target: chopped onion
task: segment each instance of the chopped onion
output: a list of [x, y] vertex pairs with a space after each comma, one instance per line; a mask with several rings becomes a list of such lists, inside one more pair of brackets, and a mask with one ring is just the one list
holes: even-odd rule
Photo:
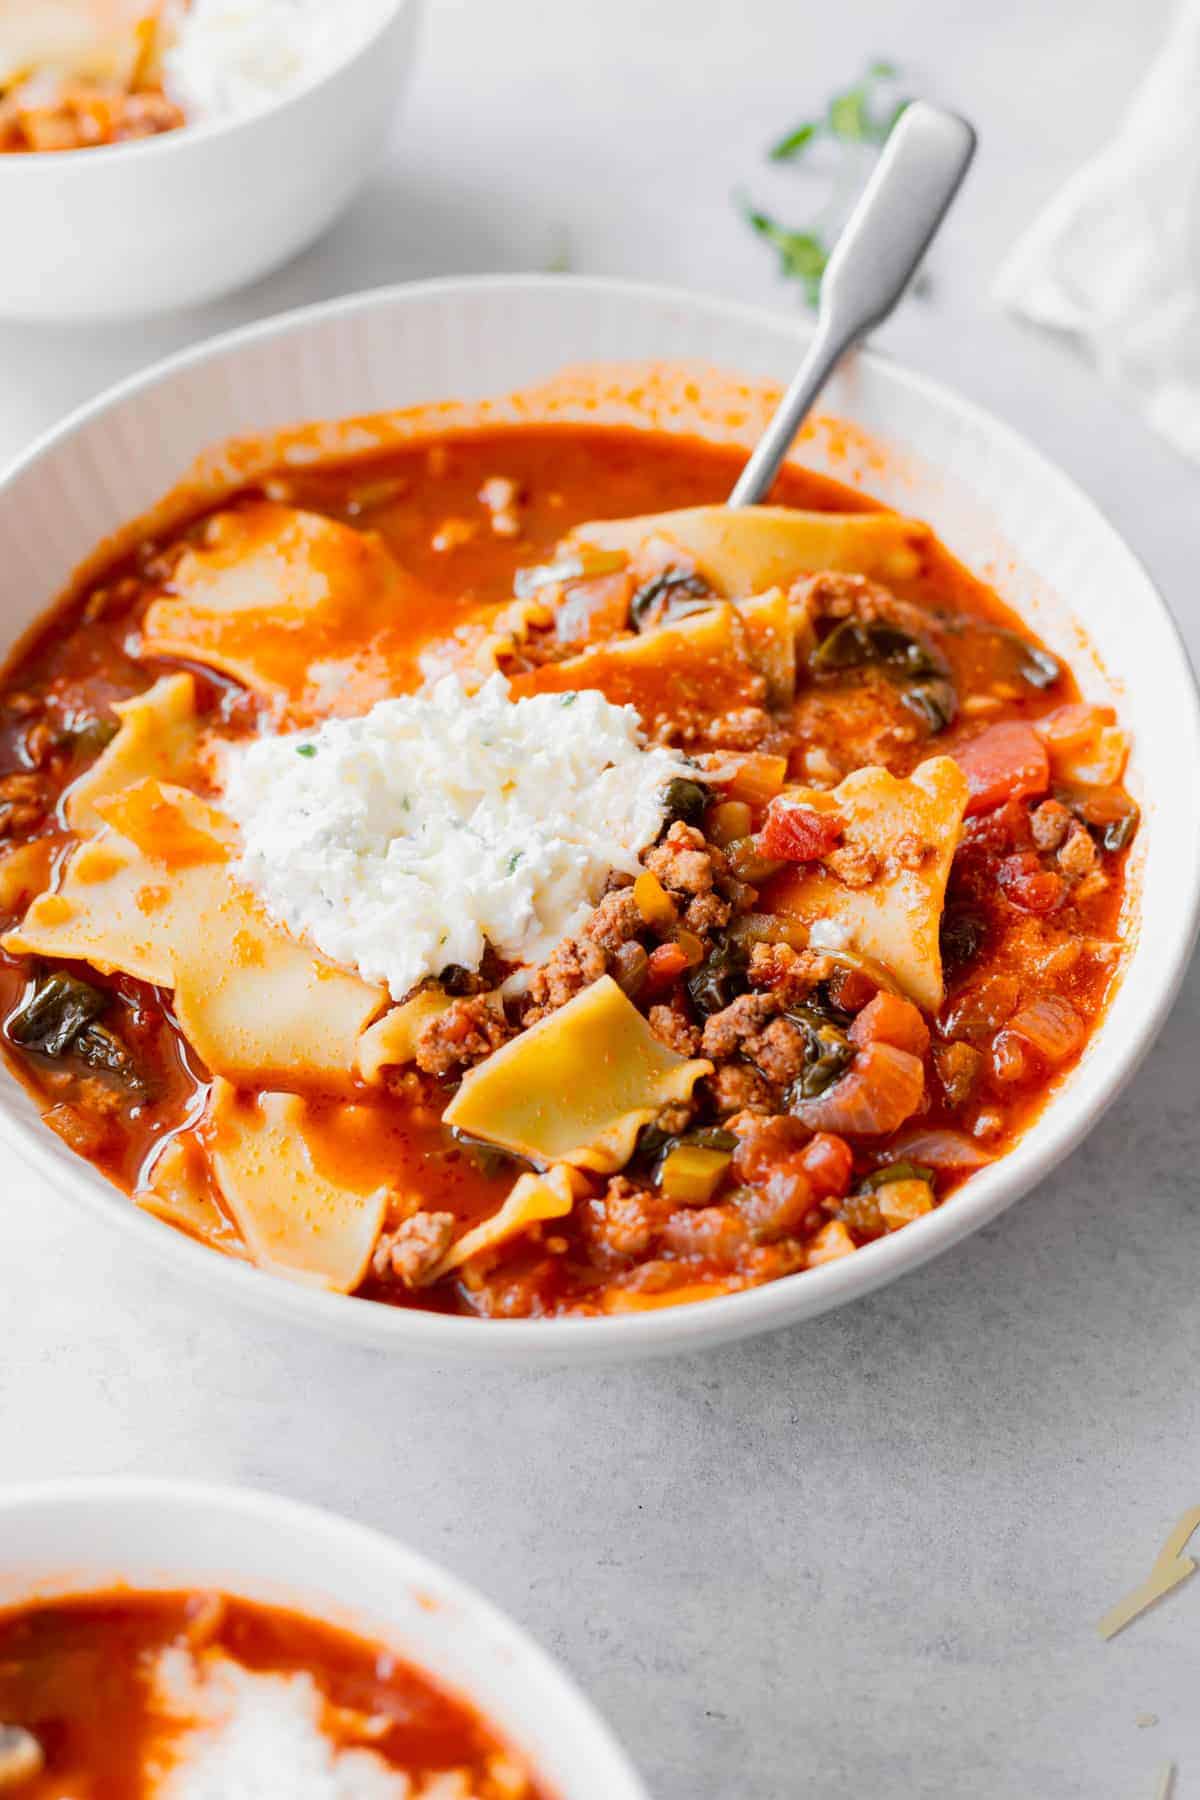
[[1057, 996], [1049, 996], [1035, 1001], [1020, 1011], [1010, 1020], [1008, 1029], [1026, 1041], [1051, 1067], [1063, 1063], [1080, 1050], [1087, 1037], [1086, 1026], [1073, 1006], [1066, 1000]]

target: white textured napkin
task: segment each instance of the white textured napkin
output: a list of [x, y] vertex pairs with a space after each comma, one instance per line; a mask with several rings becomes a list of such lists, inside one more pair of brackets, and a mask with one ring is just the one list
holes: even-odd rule
[[1104, 375], [1125, 389], [1149, 424], [1187, 456], [1200, 462], [1200, 0], [1183, 0], [1167, 40], [1107, 148], [1073, 177], [1021, 240], [1000, 271], [996, 292], [1002, 304], [1039, 324], [1073, 333], [1090, 349]]

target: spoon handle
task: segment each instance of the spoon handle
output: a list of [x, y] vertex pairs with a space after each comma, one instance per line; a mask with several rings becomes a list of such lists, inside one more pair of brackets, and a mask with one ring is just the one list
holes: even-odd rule
[[730, 508], [756, 504], [764, 500], [807, 413], [845, 352], [890, 313], [904, 292], [942, 222], [973, 158], [976, 133], [963, 118], [919, 100], [906, 107], [831, 255], [823, 277], [816, 331], [807, 355], [729, 497]]

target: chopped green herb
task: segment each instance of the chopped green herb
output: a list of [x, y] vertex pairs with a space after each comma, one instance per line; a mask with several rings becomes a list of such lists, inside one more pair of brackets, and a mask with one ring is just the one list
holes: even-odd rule
[[[895, 100], [881, 89], [898, 79], [898, 67], [885, 59], [874, 59], [856, 82], [830, 96], [821, 115], [800, 121], [767, 149], [768, 160], [778, 163], [799, 161], [820, 141], [879, 149], [885, 142], [909, 102], [906, 98]], [[845, 182], [831, 177], [826, 204], [810, 225], [790, 228], [759, 208], [740, 203], [748, 224], [777, 250], [783, 276], [800, 284], [807, 304], [814, 309], [819, 305], [820, 285], [830, 253], [830, 241]]]
[[562, 707], [567, 707], [573, 705], [577, 700], [579, 696], [578, 691], [571, 691], [564, 694], [559, 702]]
[[770, 159], [776, 161], [789, 160], [798, 156], [820, 134], [821, 126], [818, 121], [808, 121], [799, 125], [774, 144], [768, 152]]
[[815, 309], [819, 303], [821, 281], [830, 255], [828, 247], [815, 232], [788, 228], [761, 210], [747, 205], [744, 209], [744, 216], [752, 228], [775, 248], [780, 258], [781, 273], [787, 278], [799, 281], [803, 287], [807, 304]]
[[296, 753], [306, 758], [311, 758], [316, 756], [317, 752], [316, 746], [312, 744], [304, 744], [297, 746]]
[[507, 865], [507, 872], [510, 876], [514, 874], [517, 867], [522, 860], [524, 854], [522, 850], [518, 849], [509, 857]]

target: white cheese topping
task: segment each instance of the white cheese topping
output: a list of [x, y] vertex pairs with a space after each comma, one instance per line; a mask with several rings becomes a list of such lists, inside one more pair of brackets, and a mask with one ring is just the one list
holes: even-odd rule
[[588, 691], [510, 700], [504, 677], [494, 676], [473, 696], [451, 675], [426, 694], [380, 702], [360, 719], [330, 721], [312, 733], [264, 738], [229, 754], [225, 803], [241, 827], [245, 844], [238, 871], [293, 934], [307, 936], [325, 955], [403, 998], [418, 980], [451, 964], [477, 969], [488, 941], [506, 961], [536, 965], [585, 920], [611, 871], [639, 872], [639, 853], [657, 837], [665, 815], [664, 786], [689, 768], [675, 751], [644, 747], [636, 712]]
[[240, 116], [260, 109], [345, 58], [382, 14], [379, 0], [265, 0], [175, 0], [167, 9], [172, 38], [164, 59], [164, 87], [193, 123]]
[[410, 1800], [415, 1791], [409, 1779], [368, 1748], [339, 1749], [320, 1727], [324, 1701], [311, 1676], [254, 1673], [221, 1656], [206, 1655], [201, 1666], [183, 1649], [165, 1652], [155, 1668], [155, 1703], [183, 1730], [172, 1734], [169, 1772], [149, 1789], [160, 1800], [264, 1800], [265, 1795], [296, 1800]]

